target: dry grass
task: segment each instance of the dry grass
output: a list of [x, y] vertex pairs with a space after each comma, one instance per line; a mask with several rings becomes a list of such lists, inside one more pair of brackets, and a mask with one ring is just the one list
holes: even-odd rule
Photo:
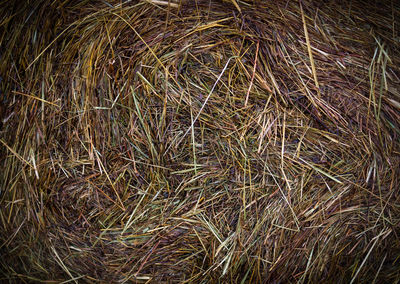
[[334, 1], [321, 5], [319, 1], [158, 1], [61, 1], [35, 0], [31, 1], [1, 1], [0, 6], [1, 107], [0, 158], [0, 280], [14, 282], [73, 282], [196, 283], [379, 282], [400, 281], [400, 52], [400, 8], [398, 2]]

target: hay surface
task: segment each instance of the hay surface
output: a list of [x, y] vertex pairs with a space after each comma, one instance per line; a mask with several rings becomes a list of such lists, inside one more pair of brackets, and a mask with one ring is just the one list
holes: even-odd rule
[[179, 3], [164, 1], [37, 1], [1, 1], [0, 6], [1, 107], [0, 158], [0, 279], [9, 281], [142, 282], [198, 283], [363, 282], [392, 282], [400, 280], [400, 141], [400, 57], [399, 50], [400, 8], [398, 2], [332, 1], [323, 5], [318, 1], [221, 1], [183, 1]]

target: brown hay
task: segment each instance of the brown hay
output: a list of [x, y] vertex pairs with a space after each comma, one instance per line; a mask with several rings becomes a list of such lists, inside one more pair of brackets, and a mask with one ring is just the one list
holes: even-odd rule
[[222, 282], [226, 283], [331, 282], [394, 282], [400, 280], [400, 178], [400, 105], [399, 2], [393, 1], [372, 3], [365, 1], [336, 2], [298, 1], [59, 1], [38, 0], [34, 1], [4, 1], [0, 2], [1, 110], [0, 232], [1, 279], [13, 282], [95, 282], [102, 281], [146, 283], [170, 282], [189, 283]]

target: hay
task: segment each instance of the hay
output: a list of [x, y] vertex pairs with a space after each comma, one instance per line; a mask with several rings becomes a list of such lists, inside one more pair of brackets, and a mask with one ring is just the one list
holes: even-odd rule
[[1, 110], [0, 233], [1, 279], [13, 282], [93, 282], [104, 281], [146, 283], [172, 282], [187, 283], [373, 282], [393, 282], [400, 280], [400, 178], [400, 76], [399, 31], [400, 7], [396, 1], [372, 4], [367, 1], [331, 2], [321, 5], [319, 1], [121, 1], [37, 1], [4, 1], [0, 2]]

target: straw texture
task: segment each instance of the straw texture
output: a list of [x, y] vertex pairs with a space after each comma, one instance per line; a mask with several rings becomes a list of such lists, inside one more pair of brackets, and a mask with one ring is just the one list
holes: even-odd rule
[[287, 283], [291, 282], [392, 283], [400, 280], [400, 20], [400, 7], [398, 1], [327, 1], [216, 1], [62, 1], [35, 0], [31, 1], [1, 1], [0, 6], [0, 105], [1, 109], [0, 156], [0, 280], [14, 282], [45, 282], [192, 283]]

